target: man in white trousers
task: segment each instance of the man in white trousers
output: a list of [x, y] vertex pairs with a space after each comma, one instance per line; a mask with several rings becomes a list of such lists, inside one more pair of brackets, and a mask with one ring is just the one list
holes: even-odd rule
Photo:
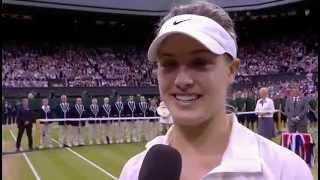
[[[45, 146], [52, 148], [53, 147], [51, 137], [51, 126], [52, 122], [40, 122], [40, 124], [42, 124], [40, 140], [40, 144], [39, 149], [41, 149]], [[53, 114], [51, 109], [49, 105], [48, 104], [48, 100], [49, 99], [46, 98], [42, 99], [42, 104], [40, 112], [40, 118], [43, 119], [49, 119], [53, 118]]]
[[[133, 142], [137, 142], [137, 127], [136, 129], [137, 124], [136, 121], [138, 120], [131, 120], [133, 119], [125, 121], [124, 131], [125, 131], [126, 138], [126, 142], [129, 143], [130, 143], [132, 139]], [[128, 117], [132, 117], [132, 118], [136, 116], [137, 106], [135, 101], [134, 100], [133, 96], [129, 96], [128, 100], [126, 103], [125, 110], [127, 118]]]
[[[80, 145], [84, 145], [83, 130], [85, 125], [85, 121], [72, 121], [71, 126], [72, 124], [72, 143], [76, 146]], [[81, 97], [77, 97], [79, 98], [76, 98], [76, 102], [72, 109], [72, 117], [75, 118], [79, 118], [79, 120], [82, 118], [86, 118], [87, 116], [87, 111], [85, 107], [82, 102], [82, 98]]]
[[[146, 131], [147, 135], [147, 139], [148, 141], [152, 139], [157, 136], [158, 131], [157, 128], [158, 127], [157, 122], [159, 120], [151, 119], [149, 121], [148, 119]], [[147, 114], [148, 117], [156, 117], [158, 116], [157, 111], [157, 107], [158, 107], [156, 98], [152, 98], [150, 101], [150, 103]]]
[[[113, 122], [116, 142], [117, 143], [124, 143], [125, 130], [124, 132], [123, 127], [124, 120], [117, 120]], [[124, 106], [124, 102], [123, 104], [122, 97], [120, 96], [118, 96], [116, 101], [113, 106], [114, 112], [114, 117], [125, 117]]]
[[[69, 103], [67, 101], [67, 97], [66, 95], [62, 95], [60, 98], [60, 103], [56, 108], [56, 112], [57, 118], [64, 119], [71, 118], [71, 112]], [[59, 121], [58, 123], [60, 131], [59, 136], [60, 147], [63, 147], [66, 142], [67, 146], [71, 147], [71, 145], [69, 137], [70, 132], [68, 132], [68, 127], [70, 123], [67, 121]]]
[[[112, 129], [112, 121], [110, 120], [105, 120], [107, 121], [102, 121], [101, 123], [103, 127], [103, 137], [102, 137], [104, 145], [105, 144], [109, 144], [113, 143], [112, 138], [112, 133], [111, 135]], [[104, 100], [104, 104], [102, 105], [101, 116], [104, 118], [110, 118], [111, 116], [111, 106], [109, 97], [105, 97]]]
[[[147, 116], [148, 104], [146, 101], [144, 96], [140, 96], [139, 102], [136, 104], [138, 104], [137, 109], [137, 116], [140, 117], [145, 117]], [[138, 135], [137, 140], [139, 143], [142, 139], [142, 136], [144, 136], [146, 140], [146, 133], [144, 133], [146, 127], [148, 123], [145, 119], [143, 120], [138, 120], [137, 125]]]
[[[89, 135], [88, 137], [90, 146], [92, 143], [93, 145], [93, 140], [95, 137], [96, 143], [96, 144], [100, 144], [100, 120], [89, 120], [89, 127], [88, 125], [89, 131]], [[96, 118], [100, 117], [100, 108], [98, 104], [97, 98], [92, 98], [91, 104], [89, 108], [89, 118]]]

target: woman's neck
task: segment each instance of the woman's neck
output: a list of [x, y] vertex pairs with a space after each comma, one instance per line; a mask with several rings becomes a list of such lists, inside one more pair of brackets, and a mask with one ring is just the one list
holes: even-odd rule
[[222, 113], [218, 116], [214, 117], [215, 118], [207, 121], [208, 122], [203, 123], [196, 127], [185, 126], [177, 125], [174, 126], [170, 135], [169, 141], [171, 146], [175, 147], [177, 149], [182, 153], [187, 153], [185, 154], [194, 153], [200, 153], [204, 155], [212, 155], [223, 154], [228, 145], [229, 137], [231, 132], [232, 122], [226, 113]]

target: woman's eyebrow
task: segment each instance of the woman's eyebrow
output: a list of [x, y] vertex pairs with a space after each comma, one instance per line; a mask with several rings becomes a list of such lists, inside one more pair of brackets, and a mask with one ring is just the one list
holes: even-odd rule
[[167, 53], [165, 52], [163, 53], [159, 53], [159, 57], [164, 57], [162, 56], [167, 57], [171, 57], [175, 56], [175, 55], [171, 53]]
[[192, 51], [191, 50], [190, 54], [194, 54], [205, 53], [210, 53], [212, 52], [207, 49], [197, 49]]

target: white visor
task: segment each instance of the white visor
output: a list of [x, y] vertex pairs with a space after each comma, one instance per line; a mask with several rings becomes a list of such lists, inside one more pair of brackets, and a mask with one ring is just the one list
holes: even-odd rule
[[158, 34], [151, 44], [148, 51], [148, 59], [151, 61], [156, 61], [157, 57], [157, 52], [160, 45], [165, 38], [172, 34], [183, 34], [188, 36], [198, 41], [212, 52], [220, 55], [226, 53], [230, 55], [234, 58], [238, 57], [237, 56], [237, 47], [235, 42], [228, 32], [220, 25], [216, 22], [208, 17], [190, 14], [181, 15], [175, 16], [165, 22], [162, 26]]

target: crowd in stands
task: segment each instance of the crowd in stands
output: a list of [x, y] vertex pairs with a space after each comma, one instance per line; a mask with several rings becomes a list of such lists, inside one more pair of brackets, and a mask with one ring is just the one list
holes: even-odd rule
[[244, 86], [241, 88], [237, 89], [233, 89], [233, 93], [232, 96], [236, 96], [234, 95], [239, 91], [240, 91], [245, 94], [251, 92], [254, 97], [258, 97], [259, 95], [259, 89], [263, 87], [268, 87], [269, 89], [269, 93], [271, 97], [281, 96], [282, 97], [288, 97], [290, 89], [289, 90], [290, 84], [297, 83], [300, 85], [299, 89], [304, 96], [312, 96], [316, 93], [317, 89], [317, 82], [312, 81], [312, 80], [305, 79], [301, 79], [299, 80], [295, 79], [293, 80], [283, 80], [285, 81], [280, 80], [270, 81], [271, 80], [265, 81], [261, 81], [257, 83], [257, 85], [248, 86]]
[[272, 41], [261, 43], [256, 43], [250, 44], [244, 47], [239, 47], [239, 57], [241, 61], [240, 71], [239, 71], [238, 75], [246, 76], [261, 75], [266, 75], [284, 73], [291, 73], [316, 72], [318, 65], [318, 56], [315, 49], [308, 50], [304, 43], [300, 41], [294, 41], [284, 40], [282, 41]]
[[104, 49], [69, 47], [57, 48], [53, 53], [49, 53], [40, 49], [28, 47], [16, 48], [18, 47], [11, 47], [2, 49], [2, 86], [7, 87], [48, 87], [49, 80], [59, 80], [63, 82], [64, 86], [69, 87], [126, 87], [131, 86], [131, 87], [154, 86], [157, 82], [155, 78], [152, 74], [151, 64], [146, 60], [145, 53], [132, 48], [121, 51], [106, 48]]
[[[46, 87], [50, 86], [50, 81], [60, 81], [66, 87], [134, 87], [157, 86], [156, 76], [153, 72], [154, 66], [147, 59], [145, 49], [139, 49], [135, 47], [126, 47], [121, 49], [109, 48], [92, 48], [78, 47], [75, 45], [62, 46], [45, 44], [46, 46], [19, 45], [15, 44], [10, 46], [5, 44], [2, 50], [2, 87]], [[274, 75], [284, 73], [306, 74], [306, 78], [302, 81], [302, 85], [306, 92], [312, 92], [315, 88], [315, 79], [314, 75], [317, 71], [318, 65], [318, 55], [316, 52], [317, 43], [311, 48], [306, 46], [302, 40], [287, 39], [275, 41], [277, 40], [264, 41], [260, 43], [250, 43], [239, 46], [238, 56], [241, 60], [241, 66], [235, 84], [244, 84], [258, 87], [259, 85], [252, 81], [252, 76]], [[279, 82], [275, 87], [285, 84]], [[270, 84], [272, 82], [265, 82]]]

